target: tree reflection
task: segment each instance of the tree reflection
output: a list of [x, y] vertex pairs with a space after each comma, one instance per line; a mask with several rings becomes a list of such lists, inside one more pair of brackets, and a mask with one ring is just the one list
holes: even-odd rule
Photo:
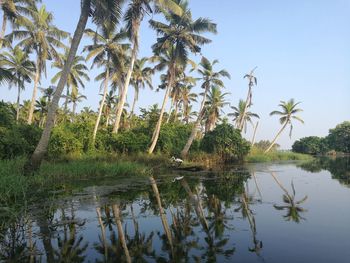
[[302, 220], [306, 219], [301, 216], [301, 213], [308, 211], [299, 205], [303, 203], [307, 200], [307, 196], [298, 201], [295, 200], [296, 193], [293, 181], [291, 183], [292, 190], [292, 194], [290, 194], [287, 190], [280, 182], [274, 172], [270, 172], [273, 178], [278, 185], [284, 192], [283, 199], [283, 203], [284, 201], [285, 205], [274, 205], [275, 209], [279, 210], [283, 210], [287, 211], [286, 215], [282, 216], [288, 221], [293, 221], [297, 223], [298, 223]]

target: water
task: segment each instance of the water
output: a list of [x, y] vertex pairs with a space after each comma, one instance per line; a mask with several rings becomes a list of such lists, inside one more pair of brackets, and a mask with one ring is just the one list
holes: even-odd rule
[[318, 159], [308, 164], [264, 164], [230, 168], [220, 172], [183, 174], [184, 179], [172, 181], [180, 174], [156, 175], [151, 178], [138, 178], [132, 179], [122, 178], [99, 182], [99, 184], [74, 191], [70, 194], [56, 193], [53, 197], [28, 207], [22, 215], [15, 220], [2, 223], [0, 234], [0, 260], [17, 262], [275, 262], [350, 262], [350, 159]]

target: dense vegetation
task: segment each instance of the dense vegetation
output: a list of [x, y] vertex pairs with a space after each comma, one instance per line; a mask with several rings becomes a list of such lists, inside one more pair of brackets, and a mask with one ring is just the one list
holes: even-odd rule
[[[55, 26], [53, 15], [41, 1], [29, 0], [20, 1], [3, 0], [1, 6], [4, 16], [0, 42], [0, 85], [16, 88], [17, 100], [13, 103], [1, 103], [0, 142], [0, 158], [4, 159], [25, 156], [29, 158], [25, 171], [32, 171], [39, 168], [44, 157], [53, 160], [69, 157], [80, 157], [97, 153], [126, 154], [131, 155], [145, 152], [186, 157], [201, 156], [205, 153], [223, 161], [243, 160], [249, 152], [250, 146], [242, 137], [251, 123], [254, 130], [254, 138], [250, 144], [254, 145], [259, 116], [251, 110], [253, 103], [253, 89], [257, 84], [255, 68], [243, 77], [249, 82], [246, 100], [240, 100], [237, 108], [229, 103], [224, 81], [231, 76], [225, 69], [218, 69], [218, 60], [210, 60], [201, 54], [202, 46], [210, 44], [210, 33], [217, 34], [217, 25], [208, 18], [194, 18], [186, 0], [144, 0], [138, 1], [85, 0], [81, 1], [80, 17], [73, 36]], [[272, 111], [270, 115], [279, 115], [281, 127], [273, 140], [262, 150], [266, 153], [275, 149], [277, 139], [287, 127], [293, 128], [292, 120], [303, 122], [297, 114], [302, 110], [298, 107], [299, 103], [291, 99], [279, 103], [280, 110]], [[92, 79], [88, 69], [90, 65], [101, 70], [94, 79], [101, 83], [101, 98], [97, 112], [85, 106], [79, 113], [78, 105], [88, 98], [82, 93], [86, 83]], [[137, 105], [139, 95], [143, 88], [154, 88], [152, 77], [160, 75], [160, 84], [156, 91], [164, 90], [164, 97], [161, 105], [154, 105], [138, 110]], [[139, 32], [141, 25], [150, 13], [148, 24], [159, 35], [151, 47], [153, 55], [149, 57], [138, 57], [138, 50], [142, 43]], [[46, 77], [46, 70], [49, 65], [56, 71], [49, 87], [40, 87], [41, 80]], [[21, 101], [21, 92], [33, 82], [32, 99]], [[128, 104], [127, 98], [129, 87], [135, 90], [132, 103]], [[86, 46], [80, 47], [82, 37], [90, 39]], [[233, 111], [224, 116], [224, 108], [229, 105]], [[196, 86], [201, 87], [202, 93], [193, 92]], [[91, 28], [86, 28], [88, 19], [92, 19]], [[7, 22], [11, 23], [13, 27], [7, 27]], [[170, 99], [170, 109], [166, 107]]]
[[330, 129], [328, 135], [323, 138], [315, 136], [305, 137], [298, 140], [293, 144], [292, 149], [294, 152], [301, 153], [316, 155], [320, 155], [328, 153], [336, 153], [334, 152], [343, 153], [350, 153], [350, 122], [347, 121], [337, 125], [334, 129]]

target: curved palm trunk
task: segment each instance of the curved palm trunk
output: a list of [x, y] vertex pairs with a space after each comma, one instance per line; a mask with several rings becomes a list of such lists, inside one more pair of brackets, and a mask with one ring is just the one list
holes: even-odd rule
[[158, 188], [155, 180], [152, 175], [149, 179], [151, 183], [152, 189], [154, 193], [156, 198], [159, 211], [165, 234], [167, 238], [173, 254], [173, 241], [172, 236], [168, 222], [166, 217], [166, 213], [163, 208], [162, 205]]
[[20, 107], [20, 97], [21, 89], [19, 85], [18, 86], [18, 92], [17, 96], [16, 111], [16, 119], [17, 123], [19, 121]]
[[0, 49], [1, 49], [3, 45], [3, 41], [2, 41], [5, 35], [7, 24], [7, 20], [5, 14], [5, 12], [3, 12], [3, 16], [2, 25], [0, 39], [1, 40], [0, 43]]
[[34, 84], [32, 96], [29, 111], [27, 123], [30, 124], [28, 125], [32, 124], [34, 109], [34, 107], [36, 99], [37, 92], [39, 80], [40, 80], [40, 63], [39, 54], [37, 58], [36, 69], [36, 73], [35, 75]]
[[259, 122], [258, 120], [254, 128], [253, 139], [252, 137], [251, 145], [254, 146], [255, 142], [256, 134], [259, 123]]
[[203, 95], [203, 99], [201, 103], [201, 107], [200, 108], [197, 119], [193, 127], [189, 138], [181, 153], [181, 155], [184, 159], [188, 154], [189, 150], [194, 140], [197, 133], [198, 128], [201, 122], [204, 115], [204, 107], [206, 100], [209, 87], [206, 87], [205, 91]]
[[168, 101], [171, 88], [173, 79], [173, 75], [171, 72], [171, 75], [169, 79], [168, 85], [166, 89], [165, 95], [163, 101], [161, 110], [159, 118], [152, 137], [152, 142], [150, 147], [148, 151], [149, 154], [153, 153], [154, 150], [158, 140], [161, 126], [164, 113], [167, 102]]
[[63, 90], [67, 82], [68, 75], [70, 71], [71, 67], [86, 26], [90, 11], [91, 0], [83, 1], [80, 17], [71, 43], [71, 47], [68, 56], [67, 62], [65, 63], [63, 71], [52, 100], [52, 102], [49, 106], [46, 125], [43, 132], [39, 142], [29, 162], [26, 164], [25, 171], [28, 174], [39, 168], [42, 160], [47, 151], [49, 141], [51, 132], [53, 127], [57, 109], [60, 98]]
[[140, 22], [140, 21], [136, 22], [135, 30], [134, 35], [135, 33], [135, 39], [133, 44], [133, 48], [131, 58], [130, 65], [125, 81], [124, 87], [122, 91], [121, 98], [118, 104], [118, 110], [117, 108], [116, 118], [113, 130], [114, 133], [118, 133], [118, 132], [120, 125], [121, 118], [123, 111], [129, 86], [132, 73], [138, 50], [138, 46], [139, 30]]
[[72, 112], [73, 116], [73, 118], [74, 118], [76, 110], [76, 106], [77, 106], [76, 102], [73, 102]]
[[174, 121], [177, 121], [178, 120], [177, 116], [178, 112], [178, 108], [179, 104], [178, 101], [175, 101], [175, 105], [174, 116]]
[[131, 259], [127, 245], [121, 221], [120, 211], [119, 206], [115, 204], [116, 205], [112, 205], [112, 207], [116, 223], [117, 224], [118, 236], [121, 243], [126, 257], [126, 261], [129, 263], [133, 262], [131, 260]]
[[[93, 145], [94, 145], [96, 137], [97, 132], [99, 125], [103, 110], [108, 90], [109, 71], [109, 67], [107, 66], [105, 80], [104, 85], [104, 89], [103, 96], [101, 102], [97, 119], [95, 125], [93, 133]], [[106, 64], [108, 65], [109, 63]]]
[[270, 145], [264, 152], [265, 153], [269, 152], [274, 145], [277, 140], [278, 139], [280, 135], [283, 131], [287, 125], [288, 123], [288, 119], [279, 131], [273, 140]]
[[68, 108], [68, 102], [69, 92], [69, 88], [67, 85], [66, 95], [64, 105], [64, 111], [67, 112]]
[[102, 220], [102, 216], [100, 207], [96, 207], [96, 211], [98, 219], [99, 224], [101, 229], [102, 240], [104, 248], [104, 255], [106, 262], [108, 259], [108, 247], [106, 235], [105, 227]]

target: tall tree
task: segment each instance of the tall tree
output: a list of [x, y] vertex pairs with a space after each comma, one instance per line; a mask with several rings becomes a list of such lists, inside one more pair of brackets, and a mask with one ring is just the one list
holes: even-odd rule
[[259, 118], [259, 116], [258, 114], [247, 111], [246, 110], [246, 102], [241, 99], [240, 101], [239, 99], [238, 107], [233, 106], [230, 108], [234, 110], [234, 112], [233, 113], [229, 113], [228, 116], [232, 116], [234, 121], [237, 128], [240, 129], [241, 127], [240, 128], [241, 123], [243, 123], [243, 127], [245, 134], [247, 130], [247, 123], [251, 123], [254, 127], [253, 121], [252, 123], [252, 118]]
[[186, 84], [182, 86], [180, 90], [180, 102], [182, 105], [182, 120], [187, 124], [188, 124], [191, 114], [192, 110], [191, 102], [197, 102], [197, 94], [192, 92], [191, 91], [194, 86], [190, 84]]
[[242, 114], [242, 117], [238, 126], [239, 130], [243, 130], [245, 123], [245, 116], [248, 108], [251, 107], [252, 103], [252, 87], [255, 85], [257, 85], [257, 79], [254, 75], [254, 72], [257, 67], [256, 67], [243, 77], [248, 79], [248, 90], [247, 97], [245, 102], [244, 107]]
[[95, 64], [99, 67], [103, 66], [104, 68], [103, 74], [104, 72], [103, 94], [102, 99], [100, 103], [99, 111], [95, 125], [93, 133], [93, 142], [95, 141], [97, 132], [102, 114], [105, 103], [105, 100], [108, 92], [108, 88], [110, 77], [110, 68], [113, 62], [113, 67], [119, 68], [119, 64], [122, 62], [119, 59], [120, 55], [123, 51], [122, 46], [127, 44], [119, 43], [125, 39], [126, 35], [125, 31], [121, 30], [116, 32], [116, 24], [108, 22], [106, 22], [99, 28], [98, 32], [88, 29], [85, 31], [87, 36], [89, 36], [95, 43], [87, 46], [83, 49], [89, 52], [86, 58], [88, 60], [93, 58], [92, 68]]
[[13, 78], [10, 84], [10, 88], [13, 84], [17, 86], [17, 92], [16, 115], [16, 120], [19, 121], [20, 105], [20, 98], [21, 90], [24, 90], [25, 86], [24, 87], [25, 82], [30, 83], [33, 76], [33, 72], [35, 71], [35, 64], [29, 58], [28, 53], [23, 51], [18, 47], [14, 47], [16, 48], [11, 48], [10, 52], [4, 52], [0, 57], [0, 67], [5, 66], [10, 73], [12, 74]]
[[[170, 11], [163, 11], [167, 24], [153, 20], [150, 20], [150, 24], [153, 29], [155, 29], [159, 37], [153, 47], [153, 51], [157, 54], [168, 52], [171, 56], [171, 62], [168, 67], [168, 85], [166, 93], [166, 96], [169, 96], [169, 92], [174, 83], [176, 65], [181, 65], [184, 69], [187, 62], [188, 64], [188, 51], [195, 53], [200, 53], [202, 45], [210, 43], [211, 40], [201, 35], [202, 34], [208, 32], [216, 33], [216, 24], [212, 23], [209, 19], [204, 18], [200, 18], [193, 20], [191, 11], [188, 7], [188, 2], [178, 0], [176, 1], [183, 10], [182, 15], [179, 15]], [[154, 151], [158, 139], [162, 121], [162, 113], [155, 128], [152, 142], [148, 152], [151, 153]]]
[[265, 150], [265, 154], [266, 153], [271, 150], [278, 138], [287, 126], [290, 125], [290, 130], [289, 135], [291, 138], [293, 127], [292, 120], [294, 119], [300, 121], [301, 123], [305, 123], [304, 122], [300, 117], [294, 115], [297, 113], [303, 111], [302, 109], [296, 107], [301, 103], [299, 102], [295, 103], [294, 99], [290, 99], [289, 101], [285, 102], [286, 101], [281, 101], [279, 105], [282, 109], [282, 111], [271, 111], [270, 116], [276, 115], [281, 116], [279, 120], [282, 126], [271, 143], [269, 147]]
[[[65, 111], [67, 110], [68, 98], [70, 94], [74, 92], [77, 93], [80, 85], [81, 88], [85, 88], [84, 81], [89, 81], [90, 79], [87, 72], [89, 70], [85, 64], [85, 60], [83, 56], [75, 56], [72, 63], [71, 69], [68, 76], [66, 84], [67, 88], [64, 107]], [[68, 48], [65, 48], [65, 52], [62, 54], [60, 54], [60, 60], [56, 61], [51, 65], [59, 70], [50, 81], [54, 84], [58, 82], [62, 75], [64, 67], [64, 65], [68, 58], [69, 50]]]
[[76, 111], [77, 103], [81, 102], [83, 99], [87, 99], [87, 97], [86, 96], [81, 94], [76, 90], [73, 90], [68, 96], [68, 103], [72, 103], [72, 110], [73, 118], [74, 118]]
[[214, 71], [214, 65], [218, 63], [218, 59], [211, 62], [206, 58], [202, 57], [199, 67], [198, 72], [201, 76], [203, 82], [200, 88], [204, 89], [203, 94], [201, 105], [198, 114], [197, 119], [194, 125], [189, 138], [181, 153], [182, 157], [186, 157], [191, 146], [195, 138], [205, 113], [205, 105], [207, 98], [208, 93], [211, 87], [214, 85], [217, 87], [224, 88], [224, 83], [221, 78], [225, 77], [230, 79], [230, 75], [227, 71], [223, 69], [218, 71]]
[[146, 67], [145, 65], [148, 60], [149, 59], [145, 57], [135, 61], [135, 63], [133, 71], [131, 80], [131, 84], [134, 88], [134, 98], [133, 103], [131, 108], [130, 117], [132, 117], [134, 112], [136, 103], [138, 99], [140, 88], [144, 88], [147, 86], [152, 89], [153, 89], [152, 82], [152, 77], [153, 71], [151, 67]]
[[52, 98], [56, 89], [56, 86], [53, 86], [51, 85], [47, 88], [38, 88], [40, 89], [42, 93], [44, 98], [47, 99], [48, 103], [51, 103]]
[[38, 169], [47, 151], [50, 135], [53, 127], [59, 100], [62, 94], [62, 92], [66, 84], [69, 73], [74, 59], [85, 29], [89, 16], [91, 16], [95, 24], [100, 25], [106, 21], [113, 23], [117, 23], [121, 14], [121, 7], [123, 0], [81, 0], [81, 10], [79, 20], [74, 33], [69, 52], [67, 61], [65, 63], [62, 75], [57, 85], [57, 89], [54, 95], [52, 102], [49, 107], [46, 125], [39, 142], [30, 160], [25, 167], [25, 172], [29, 174]]
[[28, 7], [34, 5], [36, 1], [37, 2], [42, 2], [38, 0], [1, 0], [0, 2], [0, 6], [3, 12], [2, 23], [0, 35], [0, 50], [2, 47], [5, 34], [7, 26], [7, 22], [9, 21], [14, 24], [16, 20], [22, 20], [24, 14], [28, 14]]
[[34, 112], [39, 114], [39, 127], [43, 127], [43, 126], [45, 122], [48, 106], [48, 103], [46, 98], [42, 97], [38, 100], [36, 100], [35, 108]]
[[114, 127], [113, 132], [117, 133], [119, 129], [120, 123], [121, 118], [125, 103], [129, 85], [138, 51], [139, 47], [139, 31], [141, 23], [146, 13], [152, 13], [151, 2], [154, 2], [158, 7], [156, 8], [165, 8], [171, 10], [177, 14], [182, 14], [182, 10], [175, 0], [131, 0], [125, 14], [124, 19], [126, 23], [126, 27], [130, 40], [132, 44], [132, 48], [130, 61], [129, 68], [126, 75], [124, 85], [121, 91], [120, 98], [118, 105]]
[[22, 20], [21, 25], [24, 29], [15, 30], [7, 36], [11, 41], [14, 39], [20, 39], [18, 46], [23, 47], [26, 52], [34, 51], [36, 55], [36, 71], [34, 80], [34, 84], [30, 110], [28, 116], [27, 124], [31, 124], [32, 123], [34, 107], [37, 93], [38, 85], [40, 81], [42, 72], [46, 72], [46, 61], [53, 59], [59, 60], [59, 55], [55, 48], [62, 48], [66, 46], [60, 41], [64, 38], [68, 37], [68, 33], [60, 30], [52, 24], [53, 18], [52, 13], [47, 11], [45, 5], [44, 5], [39, 8], [34, 5], [27, 9], [31, 19]]
[[212, 131], [215, 127], [217, 122], [220, 118], [220, 114], [224, 112], [223, 111], [222, 108], [227, 105], [230, 104], [225, 100], [225, 96], [229, 94], [230, 93], [222, 93], [219, 87], [213, 86], [208, 94], [208, 100], [206, 101], [205, 110], [205, 116], [206, 120], [205, 125], [205, 132], [207, 132]]

